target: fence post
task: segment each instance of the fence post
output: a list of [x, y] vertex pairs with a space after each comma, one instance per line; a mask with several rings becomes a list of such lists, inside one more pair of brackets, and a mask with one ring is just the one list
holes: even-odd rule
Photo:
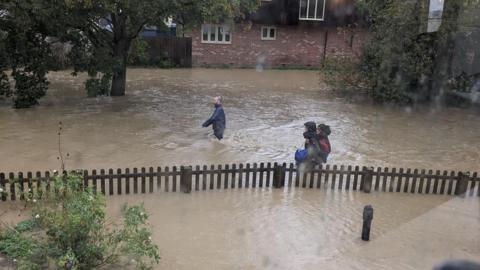
[[369, 241], [370, 235], [371, 225], [373, 218], [373, 213], [374, 211], [372, 206], [371, 205], [367, 205], [364, 207], [363, 214], [363, 223], [362, 230], [361, 239], [365, 241]]
[[186, 166], [182, 166], [181, 168], [180, 175], [180, 190], [185, 193], [189, 193], [191, 192], [192, 184], [192, 167], [190, 166], [184, 167]]
[[363, 167], [363, 184], [362, 188], [363, 192], [368, 193], [370, 193], [372, 185], [373, 172], [373, 168], [371, 168]]
[[286, 171], [286, 167], [280, 164], [275, 164], [274, 167], [274, 174], [273, 179], [274, 183], [273, 184], [274, 188], [281, 188], [284, 186], [285, 180]]
[[468, 181], [470, 177], [468, 171], [467, 173], [459, 172], [456, 184], [455, 191], [455, 195], [460, 196], [464, 196], [466, 193], [468, 185]]

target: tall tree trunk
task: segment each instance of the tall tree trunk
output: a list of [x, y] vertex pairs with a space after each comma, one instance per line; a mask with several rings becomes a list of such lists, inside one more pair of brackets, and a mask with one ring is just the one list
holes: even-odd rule
[[114, 39], [113, 43], [113, 55], [116, 62], [115, 64], [112, 81], [110, 96], [124, 96], [126, 88], [127, 62], [128, 52], [130, 47], [131, 41], [129, 37], [127, 32], [126, 17], [124, 14], [112, 14], [112, 19]]
[[115, 51], [114, 56], [117, 61], [117, 65], [114, 70], [112, 81], [110, 96], [125, 96], [126, 85], [127, 63], [127, 59], [129, 47], [129, 41], [125, 39], [115, 44]]

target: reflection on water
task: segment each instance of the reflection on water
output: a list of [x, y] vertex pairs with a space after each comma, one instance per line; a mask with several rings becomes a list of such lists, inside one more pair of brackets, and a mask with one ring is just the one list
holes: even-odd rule
[[[478, 170], [480, 157], [480, 123], [477, 112], [451, 108], [405, 109], [354, 104], [324, 95], [316, 71], [272, 71], [199, 69], [167, 70], [129, 69], [127, 96], [119, 98], [101, 98], [87, 99], [82, 88], [83, 77], [73, 79], [67, 71], [49, 74], [52, 84], [48, 96], [41, 100], [41, 106], [24, 110], [13, 110], [6, 106], [0, 107], [0, 167], [2, 171], [49, 169], [57, 166], [57, 144], [56, 129], [58, 121], [64, 122], [64, 151], [70, 154], [67, 166], [71, 168], [97, 168], [242, 162], [249, 161], [269, 161], [292, 162], [294, 149], [302, 145], [302, 124], [309, 119], [330, 124], [333, 132], [331, 138], [333, 150], [330, 162], [348, 164], [449, 169]], [[202, 129], [201, 124], [211, 113], [210, 98], [215, 95], [224, 95], [227, 118], [226, 140], [218, 142], [212, 138], [210, 129]]]

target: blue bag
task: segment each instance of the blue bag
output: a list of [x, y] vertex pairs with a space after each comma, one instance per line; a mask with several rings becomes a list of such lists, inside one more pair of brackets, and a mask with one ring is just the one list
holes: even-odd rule
[[298, 163], [300, 163], [306, 160], [308, 156], [308, 152], [307, 149], [297, 149], [295, 153], [295, 161]]

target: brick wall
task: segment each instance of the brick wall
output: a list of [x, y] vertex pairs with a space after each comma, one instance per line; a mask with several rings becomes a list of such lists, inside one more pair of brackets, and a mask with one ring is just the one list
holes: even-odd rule
[[220, 66], [227, 65], [235, 67], [254, 67], [258, 64], [262, 64], [266, 67], [314, 67], [320, 65], [324, 48], [325, 32], [328, 28], [327, 49], [327, 56], [336, 53], [340, 53], [355, 56], [359, 51], [367, 35], [365, 31], [357, 31], [353, 40], [353, 48], [349, 47], [350, 40], [349, 36], [339, 32], [334, 28], [329, 28], [318, 26], [309, 25], [299, 26], [276, 26], [277, 30], [276, 40], [261, 40], [261, 25], [236, 24], [232, 31], [232, 44], [213, 44], [201, 43], [200, 27], [199, 29], [188, 34], [192, 37], [192, 58], [194, 66]]

